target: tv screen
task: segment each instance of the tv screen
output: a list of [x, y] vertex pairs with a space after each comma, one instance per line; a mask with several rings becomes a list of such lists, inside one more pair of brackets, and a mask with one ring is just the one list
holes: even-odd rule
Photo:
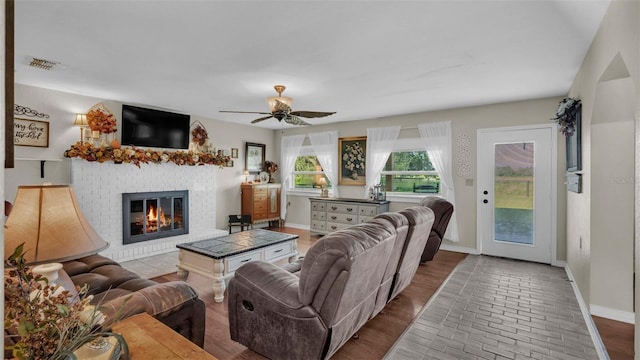
[[181, 114], [144, 108], [128, 105], [123, 105], [122, 112], [122, 127], [121, 144], [128, 145], [150, 147], [183, 149], [187, 149], [189, 144], [190, 134], [190, 116]]

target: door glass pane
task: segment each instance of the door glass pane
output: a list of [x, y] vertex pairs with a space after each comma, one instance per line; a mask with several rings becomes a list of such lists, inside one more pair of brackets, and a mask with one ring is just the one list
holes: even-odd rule
[[494, 226], [495, 240], [499, 241], [533, 245], [534, 239], [533, 233], [534, 187], [534, 142], [523, 142], [521, 143], [495, 144], [495, 161], [494, 216], [495, 222]]

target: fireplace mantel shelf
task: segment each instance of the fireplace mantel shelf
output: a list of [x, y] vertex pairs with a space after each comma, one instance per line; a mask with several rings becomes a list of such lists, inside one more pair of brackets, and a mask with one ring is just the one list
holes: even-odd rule
[[225, 156], [219, 150], [217, 154], [199, 152], [195, 153], [181, 150], [174, 151], [162, 150], [142, 149], [134, 147], [124, 147], [115, 149], [111, 147], [95, 147], [90, 144], [78, 142], [64, 152], [64, 156], [70, 158], [80, 158], [88, 161], [101, 163], [109, 161], [116, 163], [127, 163], [135, 165], [138, 167], [142, 164], [154, 163], [159, 164], [171, 162], [180, 165], [216, 165], [220, 167], [226, 167], [231, 160], [230, 156]]

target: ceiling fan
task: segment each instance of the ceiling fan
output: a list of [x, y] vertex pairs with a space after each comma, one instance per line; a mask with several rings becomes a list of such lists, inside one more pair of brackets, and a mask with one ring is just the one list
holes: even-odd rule
[[294, 125], [311, 125], [300, 118], [314, 118], [323, 117], [335, 114], [335, 112], [302, 111], [292, 111], [291, 105], [293, 101], [292, 98], [280, 95], [287, 88], [283, 85], [275, 85], [274, 88], [279, 95], [276, 97], [268, 97], [266, 100], [270, 107], [271, 112], [228, 111], [221, 111], [219, 112], [234, 113], [245, 113], [270, 115], [264, 117], [258, 118], [250, 122], [253, 124], [266, 120], [273, 117], [280, 121], [284, 120], [287, 123]]

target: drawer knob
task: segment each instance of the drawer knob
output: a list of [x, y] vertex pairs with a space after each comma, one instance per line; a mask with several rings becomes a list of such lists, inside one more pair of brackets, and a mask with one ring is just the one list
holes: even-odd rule
[[332, 221], [333, 220], [336, 220], [337, 218], [337, 216], [331, 216]]
[[253, 259], [249, 258], [247, 259], [241, 260], [242, 263], [244, 263], [248, 262], [252, 260]]
[[347, 218], [346, 220], [350, 222], [354, 219], [351, 218]]
[[278, 253], [284, 250], [282, 249], [277, 249], [279, 250], [275, 250], [274, 253]]
[[338, 227], [334, 225], [333, 225], [330, 227], [334, 230]]
[[353, 208], [347, 208], [346, 210], [350, 212], [353, 211]]
[[337, 211], [337, 207], [333, 206], [330, 208], [335, 211], [336, 209]]

